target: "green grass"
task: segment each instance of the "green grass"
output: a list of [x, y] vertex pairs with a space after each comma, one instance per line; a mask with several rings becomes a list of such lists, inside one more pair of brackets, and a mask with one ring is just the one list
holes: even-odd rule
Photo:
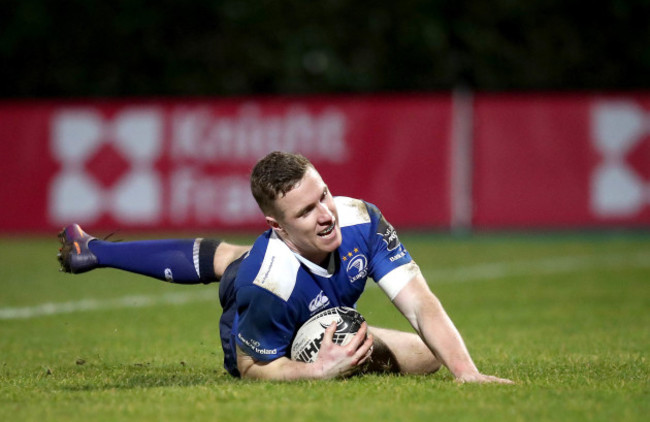
[[[487, 235], [459, 238], [438, 235], [401, 235], [465, 339], [480, 370], [515, 380], [515, 385], [459, 385], [445, 369], [429, 377], [364, 376], [346, 380], [289, 383], [253, 382], [231, 379], [223, 370], [217, 323], [220, 312], [217, 300], [200, 300], [203, 295], [214, 297], [218, 286], [176, 286], [113, 270], [101, 270], [77, 276], [57, 273], [55, 238], [0, 239], [0, 310], [30, 308], [46, 303], [77, 303], [88, 298], [109, 303], [106, 308], [15, 319], [0, 319], [0, 420], [208, 420], [213, 421], [396, 420], [513, 421], [550, 420], [645, 421], [650, 411], [648, 350], [650, 346], [650, 236], [593, 234], [573, 235]], [[368, 288], [358, 307], [371, 324], [408, 330], [408, 326], [378, 288]], [[196, 293], [187, 304], [162, 303], [136, 308], [111, 306], [111, 300], [138, 295], [154, 298], [185, 292]]]

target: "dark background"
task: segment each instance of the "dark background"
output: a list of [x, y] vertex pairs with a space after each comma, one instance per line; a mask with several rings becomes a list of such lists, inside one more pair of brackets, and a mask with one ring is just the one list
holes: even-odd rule
[[0, 11], [0, 96], [6, 98], [171, 96], [221, 96], [390, 92], [435, 92], [462, 87], [477, 91], [647, 90], [650, 86], [650, 0], [610, 0], [606, 1], [562, 0], [427, 1], [411, 0], [362, 2], [349, 0], [291, 1], [247, 0], [200, 1], [140, 0], [86, 1], [82, 0], [1, 0]]

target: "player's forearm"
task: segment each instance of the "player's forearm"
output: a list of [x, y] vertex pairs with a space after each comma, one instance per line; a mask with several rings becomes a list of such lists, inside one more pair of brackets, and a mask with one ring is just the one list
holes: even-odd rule
[[459, 333], [437, 298], [430, 290], [422, 276], [418, 275], [406, 285], [403, 289], [394, 299], [394, 303], [406, 317], [433, 353], [456, 377], [460, 377], [478, 372]]
[[243, 379], [274, 380], [287, 381], [307, 379], [322, 379], [326, 378], [321, 369], [317, 363], [305, 363], [291, 360], [285, 357], [282, 357], [268, 362], [254, 361], [251, 357], [244, 355], [239, 355], [240, 351], [238, 351], [238, 368]]
[[471, 357], [460, 334], [436, 298], [436, 303], [429, 306], [424, 306], [416, 316], [419, 333], [425, 342], [433, 352], [443, 363], [448, 368], [452, 374], [458, 378], [471, 374], [479, 373]]

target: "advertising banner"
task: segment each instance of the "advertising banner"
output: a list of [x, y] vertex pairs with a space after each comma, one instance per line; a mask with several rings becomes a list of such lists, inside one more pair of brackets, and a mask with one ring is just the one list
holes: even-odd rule
[[481, 95], [475, 99], [473, 149], [473, 226], [481, 228], [591, 227], [634, 226], [650, 224], [650, 109], [650, 96], [584, 95], [530, 95]]
[[90, 230], [211, 231], [265, 229], [264, 219], [250, 193], [249, 174], [257, 160], [275, 149], [301, 153], [311, 159], [334, 194], [361, 198], [377, 205], [396, 228], [453, 229], [637, 227], [650, 225], [650, 95], [528, 94], [478, 94], [456, 101], [449, 95], [281, 98], [200, 100], [0, 102], [0, 136], [6, 157], [0, 166], [1, 232], [51, 232], [75, 221]]
[[264, 228], [264, 219], [250, 193], [249, 174], [257, 160], [273, 149], [301, 153], [313, 162], [334, 194], [362, 198], [379, 206], [390, 222], [399, 227], [445, 227], [449, 219], [448, 159], [451, 106], [449, 96], [437, 96], [230, 100], [39, 102], [0, 104], [0, 138], [9, 156], [2, 165], [0, 228], [3, 232], [55, 230], [74, 221], [91, 230], [112, 230], [130, 228], [144, 230], [219, 230]]

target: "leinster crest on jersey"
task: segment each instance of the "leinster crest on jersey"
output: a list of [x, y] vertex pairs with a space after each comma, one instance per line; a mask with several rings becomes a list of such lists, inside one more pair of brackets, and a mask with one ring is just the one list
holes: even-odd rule
[[366, 256], [362, 254], [357, 254], [343, 260], [347, 262], [346, 271], [351, 284], [360, 279], [366, 278], [368, 275], [368, 260]]

